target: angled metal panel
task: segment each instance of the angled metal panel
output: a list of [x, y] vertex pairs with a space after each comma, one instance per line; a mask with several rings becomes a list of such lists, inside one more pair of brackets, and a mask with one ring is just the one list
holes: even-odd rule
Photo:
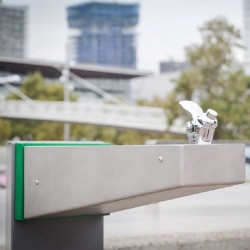
[[24, 191], [25, 195], [24, 208], [24, 218], [59, 216], [68, 216], [88, 214], [108, 213], [164, 200], [192, 194], [244, 182], [245, 178], [244, 155], [244, 145], [161, 145], [159, 146], [120, 146], [98, 147], [92, 146], [72, 147], [26, 147], [24, 155], [25, 165], [25, 176]]
[[[30, 218], [56, 212], [60, 212], [71, 209], [76, 209], [83, 206], [85, 207], [142, 195], [180, 186], [180, 151], [178, 146], [169, 146], [167, 151], [165, 146], [110, 146], [106, 149], [95, 146], [73, 147], [25, 147], [24, 159], [25, 165], [25, 180], [24, 191], [25, 195], [24, 218]], [[163, 162], [159, 161], [158, 157], [163, 157]], [[34, 182], [39, 180], [39, 186]]]

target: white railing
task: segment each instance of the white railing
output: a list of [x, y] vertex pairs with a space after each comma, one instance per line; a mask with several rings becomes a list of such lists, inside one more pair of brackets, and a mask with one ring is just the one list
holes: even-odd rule
[[34, 120], [54, 121], [59, 122], [79, 123], [86, 124], [104, 126], [109, 126], [121, 128], [126, 128], [149, 131], [162, 132], [167, 131], [167, 125], [165, 112], [162, 108], [148, 107], [120, 104], [107, 104], [95, 102], [61, 102], [39, 101], [32, 101], [32, 103], [26, 103], [23, 101], [10, 100], [6, 101], [0, 101], [0, 117], [11, 118], [16, 118]]

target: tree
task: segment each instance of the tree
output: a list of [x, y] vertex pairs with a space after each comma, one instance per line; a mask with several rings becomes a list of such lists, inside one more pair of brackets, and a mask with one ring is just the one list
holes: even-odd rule
[[6, 140], [7, 141], [10, 138], [11, 134], [10, 122], [9, 121], [4, 119], [0, 119], [0, 144], [4, 144]]
[[[24, 121], [16, 119], [1, 119], [0, 123], [7, 128], [7, 132], [0, 134], [0, 143], [4, 143], [5, 140], [15, 138], [13, 137], [18, 137], [22, 140], [63, 140], [63, 124], [61, 123], [44, 122], [30, 121]], [[20, 91], [33, 100], [61, 101], [63, 101], [64, 97], [64, 89], [63, 85], [55, 82], [46, 82], [45, 80], [39, 72], [35, 72], [37, 73], [30, 74], [21, 86]], [[6, 99], [21, 99], [20, 97], [12, 93]], [[71, 101], [75, 101], [78, 97], [71, 94], [70, 99]]]
[[220, 139], [249, 139], [250, 133], [250, 97], [247, 88], [249, 88], [249, 78], [246, 77], [242, 68], [235, 58], [234, 51], [243, 47], [240, 45], [241, 39], [239, 30], [222, 18], [217, 18], [207, 22], [199, 29], [202, 41], [200, 45], [193, 45], [186, 48], [186, 57], [191, 67], [186, 71], [181, 73], [180, 77], [175, 80], [176, 86], [173, 92], [168, 95], [164, 104], [167, 110], [168, 118], [170, 125], [179, 116], [184, 116], [183, 110], [179, 108], [178, 102], [181, 100], [192, 100], [200, 104], [204, 111], [211, 108], [217, 111], [219, 124], [215, 134], [215, 138]]
[[[63, 101], [64, 99], [64, 89], [63, 85], [56, 82], [46, 82], [41, 73], [37, 72], [28, 75], [27, 79], [23, 82], [21, 86], [20, 91], [33, 100], [50, 101]], [[9, 95], [7, 99], [22, 99], [14, 93]], [[75, 96], [71, 94], [70, 99], [71, 101], [75, 101], [77, 100], [77, 96]]]

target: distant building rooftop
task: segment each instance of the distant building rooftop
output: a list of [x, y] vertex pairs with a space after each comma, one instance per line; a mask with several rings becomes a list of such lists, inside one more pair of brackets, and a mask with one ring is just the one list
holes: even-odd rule
[[180, 71], [184, 71], [188, 69], [190, 67], [188, 63], [186, 62], [180, 62], [172, 60], [170, 60], [166, 61], [160, 62], [160, 73], [168, 73]]
[[[21, 74], [25, 75], [37, 71], [41, 72], [44, 77], [53, 78], [59, 78], [64, 67], [64, 64], [60, 62], [54, 62], [50, 61], [29, 59], [13, 58], [0, 57], [0, 72], [7, 72], [13, 74]], [[129, 79], [142, 76], [150, 75], [152, 73], [148, 71], [141, 71], [133, 69], [128, 69], [113, 67], [98, 66], [94, 65], [86, 64], [75, 64], [70, 67], [70, 71], [76, 74], [81, 77], [86, 78], [118, 78]]]

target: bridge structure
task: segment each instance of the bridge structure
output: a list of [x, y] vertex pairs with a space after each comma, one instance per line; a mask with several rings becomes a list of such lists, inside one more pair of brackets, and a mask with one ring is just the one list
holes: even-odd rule
[[[85, 88], [89, 89], [94, 92], [103, 97], [103, 101], [101, 101], [86, 99], [86, 101], [70, 102], [67, 98], [63, 101], [36, 101], [23, 94], [20, 90], [12, 85], [12, 83], [20, 81], [20, 77], [16, 75], [0, 77], [0, 85], [4, 85], [8, 90], [14, 93], [23, 100], [0, 100], [0, 117], [12, 119], [33, 120], [41, 121], [60, 122], [66, 125], [72, 123], [100, 126], [120, 128], [162, 133], [184, 134], [185, 130], [182, 122], [177, 121], [173, 126], [169, 127], [167, 125], [167, 118], [163, 108], [141, 106], [124, 103], [114, 96], [93, 85], [85, 79], [74, 73], [68, 70], [68, 77], [64, 82], [69, 82], [69, 77], [80, 84]], [[104, 103], [105, 101], [110, 101], [115, 104]], [[58, 71], [61, 69], [54, 66], [52, 67]], [[65, 86], [66, 90], [68, 87], [66, 84]], [[64, 76], [63, 71], [61, 76]]]
[[90, 125], [120, 128], [163, 133], [165, 132], [181, 134], [185, 132], [182, 126], [175, 126], [168, 128], [167, 123], [166, 114], [162, 108], [154, 107], [148, 107], [124, 104], [108, 104], [94, 101], [78, 102], [62, 102], [58, 101], [54, 102], [50, 101], [28, 101], [30, 102], [19, 100], [2, 100], [0, 103], [0, 117], [4, 118], [29, 120], [48, 121], [54, 122], [86, 124]]

